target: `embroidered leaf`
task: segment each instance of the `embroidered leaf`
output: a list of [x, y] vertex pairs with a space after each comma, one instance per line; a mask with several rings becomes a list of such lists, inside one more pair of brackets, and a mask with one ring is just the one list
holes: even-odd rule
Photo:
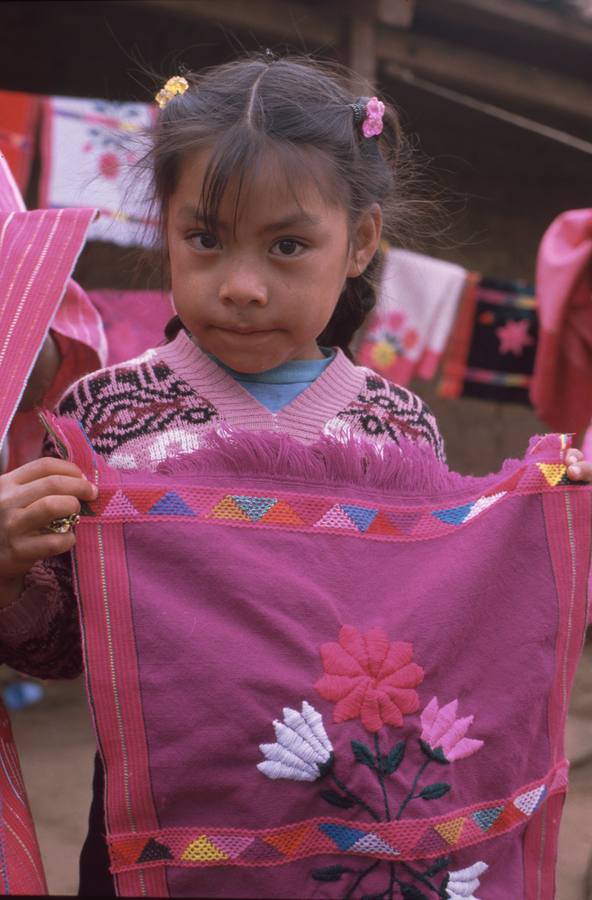
[[450, 876], [448, 873], [443, 880], [440, 886], [439, 893], [439, 897], [445, 900], [449, 900], [449, 894], [447, 888], [449, 882]]
[[452, 787], [446, 783], [436, 783], [427, 786], [417, 795], [425, 800], [437, 799], [445, 795]]
[[450, 859], [449, 857], [440, 857], [434, 861], [431, 867], [426, 870], [425, 875], [430, 877], [436, 874], [448, 866]]
[[356, 761], [374, 770], [376, 769], [375, 760], [373, 755], [368, 747], [364, 744], [356, 740], [352, 740], [351, 745]]
[[342, 875], [349, 870], [339, 864], [327, 867], [317, 869], [312, 872], [312, 877], [316, 880], [326, 882], [330, 882], [339, 881]]
[[332, 805], [345, 809], [353, 807], [355, 803], [353, 800], [332, 790], [322, 790], [320, 795], [324, 800]]
[[425, 894], [413, 885], [407, 884], [400, 884], [401, 893], [404, 898], [409, 898], [409, 900], [429, 900], [426, 894]]
[[450, 760], [447, 760], [441, 747], [433, 748], [427, 743], [420, 739], [419, 741], [420, 747], [425, 756], [426, 756], [431, 760], [435, 761], [441, 764], [448, 764]]
[[398, 769], [403, 759], [406, 747], [405, 740], [396, 744], [386, 757], [383, 757], [383, 771], [387, 774], [392, 774]]

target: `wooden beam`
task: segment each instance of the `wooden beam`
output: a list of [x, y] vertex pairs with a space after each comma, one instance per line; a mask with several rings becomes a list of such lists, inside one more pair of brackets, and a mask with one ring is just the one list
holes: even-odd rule
[[143, 0], [144, 4], [182, 17], [188, 21], [195, 19], [272, 37], [289, 41], [294, 46], [308, 43], [308, 49], [338, 44], [340, 37], [339, 20], [335, 13], [320, 11], [316, 5], [308, 5], [288, 0], [258, 0], [252, 3], [241, 0]]
[[373, 17], [365, 16], [353, 16], [349, 23], [349, 67], [352, 73], [352, 90], [359, 95], [365, 95], [369, 89], [373, 94], [376, 77], [377, 64], [376, 49], [376, 23]]
[[[376, 60], [386, 65], [390, 62], [441, 83], [459, 87], [473, 93], [482, 91], [491, 97], [510, 100], [588, 119], [592, 117], [589, 85], [577, 79], [442, 40], [396, 29], [379, 23], [374, 40]], [[292, 46], [304, 45], [307, 50], [340, 45], [343, 20], [334, 8], [319, 9], [318, 5], [300, 3], [296, 0], [258, 0], [247, 3], [242, 0], [142, 0], [143, 5], [155, 7], [188, 21], [205, 21], [288, 42]], [[481, 4], [492, 8], [526, 6], [520, 0], [463, 0], [446, 0], [446, 3]], [[365, 77], [370, 70], [369, 64], [363, 62], [364, 40], [358, 35], [357, 43], [360, 49], [352, 63]], [[356, 6], [355, 19], [362, 15]], [[589, 27], [581, 25], [582, 31], [592, 31]], [[374, 16], [377, 8], [370, 5], [370, 10]], [[534, 10], [547, 15], [550, 11]]]
[[415, 0], [377, 0], [376, 11], [376, 16], [379, 22], [388, 26], [408, 29], [412, 27], [416, 4]]
[[583, 18], [579, 19], [576, 14], [566, 16], [553, 10], [540, 8], [520, 0], [452, 0], [446, 0], [447, 5], [458, 5], [511, 22], [527, 26], [532, 29], [551, 33], [557, 40], [568, 39], [588, 46], [592, 45], [592, 28]]
[[508, 99], [589, 119], [592, 115], [589, 84], [573, 78], [471, 49], [429, 37], [380, 28], [378, 33], [377, 55], [387, 68], [390, 61], [400, 68], [406, 68], [419, 75], [423, 75], [441, 83], [460, 86], [472, 93], [483, 91], [490, 96]]

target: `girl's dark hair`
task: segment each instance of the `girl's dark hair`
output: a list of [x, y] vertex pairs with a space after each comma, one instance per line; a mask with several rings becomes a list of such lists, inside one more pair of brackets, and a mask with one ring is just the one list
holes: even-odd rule
[[[160, 233], [164, 235], [168, 202], [177, 185], [181, 163], [188, 154], [206, 146], [211, 152], [203, 186], [201, 204], [206, 226], [216, 220], [216, 212], [231, 178], [238, 185], [235, 201], [236, 216], [242, 184], [273, 151], [295, 187], [300, 176], [314, 177], [324, 195], [348, 208], [350, 225], [374, 202], [381, 206], [386, 234], [396, 236], [401, 219], [406, 217], [403, 186], [408, 168], [408, 146], [403, 138], [396, 112], [386, 103], [383, 133], [378, 137], [364, 138], [356, 105], [368, 100], [351, 95], [346, 75], [330, 65], [295, 57], [275, 58], [261, 55], [229, 63], [198, 73], [182, 71], [190, 86], [185, 93], [175, 96], [158, 115], [149, 162], [153, 172], [153, 197], [157, 216], [160, 209]], [[348, 355], [351, 339], [376, 303], [376, 286], [383, 256], [379, 249], [362, 276], [348, 278], [330, 321], [317, 340], [320, 345], [341, 347]], [[182, 326], [177, 316], [168, 325], [166, 335], [171, 340]], [[311, 152], [319, 164], [311, 165]]]

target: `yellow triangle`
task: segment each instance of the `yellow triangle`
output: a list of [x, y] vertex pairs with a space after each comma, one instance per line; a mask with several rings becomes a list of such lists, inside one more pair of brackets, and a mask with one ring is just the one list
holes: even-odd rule
[[548, 484], [553, 487], [559, 483], [567, 470], [565, 465], [559, 464], [549, 464], [537, 463], [538, 468], [540, 469]]
[[454, 845], [458, 840], [462, 831], [466, 818], [467, 817], [461, 817], [439, 825], [434, 825], [434, 829], [451, 845]]
[[209, 517], [238, 520], [251, 522], [250, 518], [230, 496], [227, 496], [216, 505], [209, 514]]
[[181, 858], [182, 860], [197, 861], [215, 861], [229, 859], [228, 855], [219, 850], [214, 844], [210, 842], [206, 836], [202, 835], [191, 843], [185, 850]]

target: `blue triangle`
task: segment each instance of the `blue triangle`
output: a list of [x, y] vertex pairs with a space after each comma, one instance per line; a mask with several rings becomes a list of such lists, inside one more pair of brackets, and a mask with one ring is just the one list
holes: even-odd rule
[[278, 502], [276, 498], [242, 496], [233, 496], [232, 498], [249, 517], [252, 521], [257, 521], [265, 515], [269, 510], [273, 506]]
[[359, 839], [367, 834], [367, 832], [357, 829], [331, 823], [320, 824], [320, 829], [336, 844], [339, 849], [344, 851], [350, 849]]
[[366, 532], [374, 520], [378, 513], [379, 510], [342, 504], [341, 507], [353, 521], [361, 532]]
[[474, 503], [470, 503], [460, 507], [443, 510], [433, 511], [432, 515], [447, 524], [458, 525], [462, 524], [474, 505]]
[[172, 491], [170, 491], [163, 497], [148, 511], [150, 515], [167, 515], [190, 516], [196, 516], [196, 512], [192, 510], [179, 495]]
[[472, 817], [476, 824], [485, 832], [489, 830], [503, 811], [504, 805], [480, 810], [473, 813]]

